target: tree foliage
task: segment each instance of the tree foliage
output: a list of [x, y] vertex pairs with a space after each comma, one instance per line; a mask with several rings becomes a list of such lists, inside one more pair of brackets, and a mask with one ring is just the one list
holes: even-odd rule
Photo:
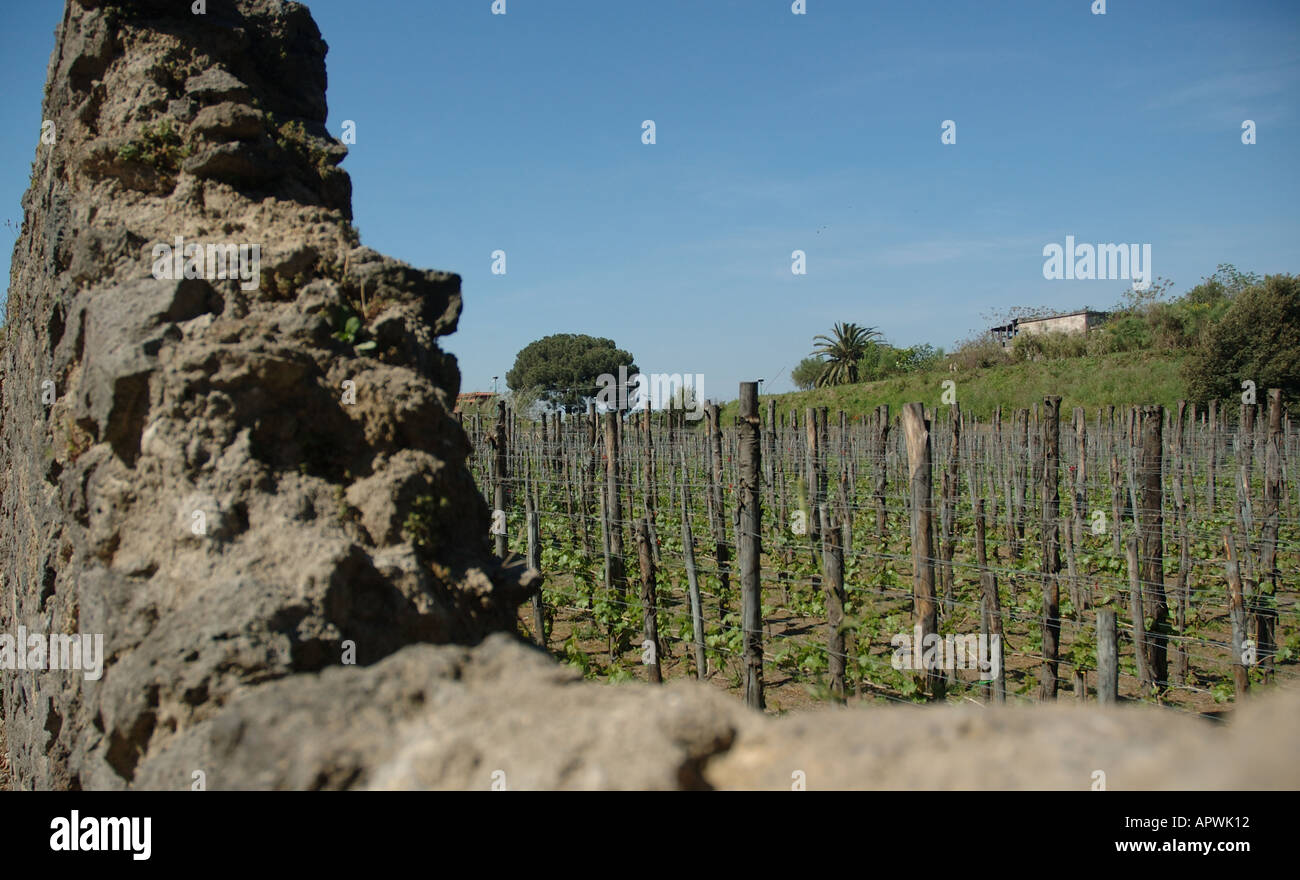
[[1263, 280], [1256, 273], [1239, 271], [1233, 264], [1219, 264], [1214, 274], [1205, 278], [1182, 297], [1187, 303], [1211, 305], [1224, 300], [1231, 300], [1244, 290], [1259, 284]]
[[[875, 381], [891, 377], [941, 368], [945, 355], [944, 349], [927, 344], [900, 348], [883, 341], [879, 333], [870, 328], [856, 328], [851, 325], [836, 325], [843, 329], [846, 336], [860, 338], [862, 333], [871, 334], [871, 338], [863, 345], [854, 370], [842, 370], [846, 377], [843, 381], [829, 380], [824, 384], [842, 384]], [[790, 373], [791, 381], [800, 390], [810, 390], [820, 385], [829, 368], [834, 369], [828, 356], [816, 354], [802, 360]], [[844, 347], [846, 352], [856, 347], [851, 343]], [[824, 350], [827, 346], [821, 345], [819, 351]]]
[[1284, 399], [1293, 404], [1300, 400], [1300, 277], [1292, 275], [1273, 275], [1236, 293], [1221, 320], [1206, 328], [1198, 346], [1184, 368], [1189, 396], [1197, 402], [1240, 395], [1242, 381], [1254, 381], [1261, 399], [1266, 388], [1282, 388]]
[[532, 391], [548, 405], [573, 413], [583, 411], [590, 400], [600, 391], [599, 378], [605, 374], [618, 377], [620, 367], [625, 367], [629, 377], [638, 372], [632, 354], [620, 348], [610, 339], [577, 334], [554, 334], [532, 342], [518, 353], [513, 367], [506, 374], [506, 384], [514, 392]]
[[810, 390], [816, 387], [819, 378], [825, 366], [825, 362], [822, 358], [813, 356], [805, 358], [792, 370], [790, 375], [792, 383], [800, 390]]
[[935, 369], [939, 367], [945, 356], [944, 350], [928, 344], [923, 344], [904, 348], [900, 348], [883, 342], [877, 342], [867, 347], [867, 351], [859, 361], [858, 369], [860, 381], [874, 381], [891, 377]]
[[831, 335], [820, 334], [814, 338], [815, 347], [812, 355], [823, 358], [824, 367], [817, 381], [818, 387], [856, 383], [859, 379], [859, 363], [874, 341], [882, 338], [880, 332], [874, 328], [860, 326], [854, 323], [837, 322], [833, 327]]

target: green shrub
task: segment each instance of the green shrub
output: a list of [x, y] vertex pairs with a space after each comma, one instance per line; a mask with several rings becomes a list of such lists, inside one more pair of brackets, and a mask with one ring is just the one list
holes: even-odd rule
[[437, 549], [437, 536], [441, 531], [450, 508], [449, 498], [429, 495], [421, 495], [414, 500], [403, 522], [402, 531], [404, 537], [422, 551], [431, 552]]
[[117, 155], [121, 160], [142, 162], [166, 173], [174, 173], [178, 171], [182, 160], [191, 154], [191, 147], [183, 143], [179, 133], [173, 128], [171, 119], [163, 118], [154, 123], [141, 126], [138, 136], [120, 148]]
[[1189, 396], [1198, 403], [1240, 394], [1242, 381], [1254, 381], [1261, 399], [1267, 388], [1282, 388], [1284, 399], [1293, 404], [1300, 401], [1300, 277], [1292, 275], [1273, 275], [1262, 283], [1244, 290], [1235, 297], [1221, 320], [1206, 329], [1197, 348], [1184, 367]]
[[309, 135], [302, 122], [294, 120], [280, 124], [276, 130], [275, 142], [284, 150], [296, 156], [304, 163], [314, 168], [319, 175], [324, 176], [329, 170], [329, 155], [320, 140]]
[[938, 368], [945, 359], [945, 351], [930, 344], [922, 344], [902, 349], [894, 349], [894, 361], [895, 367], [899, 373], [916, 373]]
[[1188, 305], [1206, 305], [1227, 304], [1241, 292], [1246, 289], [1257, 285], [1263, 280], [1254, 272], [1243, 272], [1238, 270], [1231, 264], [1219, 264], [1214, 274], [1206, 278], [1186, 293], [1181, 300]]
[[799, 390], [810, 390], [815, 387], [818, 379], [826, 363], [819, 357], [805, 357], [791, 372], [791, 380]]
[[985, 334], [980, 334], [957, 345], [949, 359], [961, 370], [969, 370], [1010, 363], [1013, 357], [996, 340]]
[[1012, 346], [1012, 357], [1017, 361], [1081, 357], [1088, 353], [1088, 337], [1082, 334], [1072, 334], [1060, 332], [1040, 333], [1022, 333], [1015, 337]]
[[1090, 343], [1089, 354], [1106, 354], [1145, 350], [1151, 347], [1151, 330], [1148, 322], [1143, 315], [1135, 312], [1127, 312], [1112, 316], [1103, 327], [1090, 334]]

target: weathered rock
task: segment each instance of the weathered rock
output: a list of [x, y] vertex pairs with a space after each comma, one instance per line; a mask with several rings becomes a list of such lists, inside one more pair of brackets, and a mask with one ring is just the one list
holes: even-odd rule
[[264, 687], [258, 694], [192, 730], [170, 750], [162, 750], [140, 772], [139, 785], [152, 788], [186, 788], [194, 769], [204, 770], [210, 788], [421, 788], [486, 789], [499, 780], [511, 788], [664, 789], [708, 787], [701, 773], [708, 758], [728, 747], [743, 724], [759, 720], [731, 699], [703, 687], [689, 685], [605, 687], [585, 684], [578, 673], [559, 666], [535, 649], [498, 634], [474, 649], [426, 646], [404, 650], [368, 669], [333, 669]]
[[236, 185], [261, 183], [275, 177], [274, 167], [268, 160], [267, 155], [255, 145], [244, 143], [233, 142], [220, 144], [205, 149], [186, 159], [182, 167], [184, 171], [197, 177], [222, 181]]
[[[71, 672], [4, 672], [2, 701], [14, 782], [19, 788], [129, 787], [143, 762], [250, 691], [351, 659], [365, 667], [416, 641], [471, 643], [507, 627], [535, 579], [516, 564], [506, 569], [488, 553], [488, 513], [464, 465], [469, 445], [449, 411], [460, 382], [454, 359], [437, 348], [436, 337], [454, 331], [460, 300], [458, 276], [415, 270], [359, 246], [349, 219], [347, 175], [334, 166], [347, 152], [324, 133], [324, 46], [304, 6], [272, 0], [209, 3], [209, 16], [192, 16], [186, 3], [70, 1], [52, 55], [43, 117], [56, 122], [57, 143], [40, 147], [14, 257], [3, 358], [0, 507], [1, 632], [103, 634], [107, 659], [101, 680], [85, 680]], [[155, 277], [156, 246], [172, 246], [188, 244], [257, 247], [258, 263], [190, 264], [194, 277]], [[335, 337], [337, 315], [360, 309], [362, 283], [367, 301], [385, 304], [384, 336], [369, 356]], [[273, 139], [264, 129], [267, 115], [296, 122]], [[345, 379], [354, 383], [355, 403], [342, 400]]]
[[484, 790], [503, 784], [510, 789], [791, 789], [948, 789], [1089, 790], [1099, 783], [1108, 789], [1300, 788], [1300, 748], [1293, 733], [1300, 720], [1300, 694], [1274, 694], [1249, 704], [1233, 726], [1145, 707], [1037, 706], [998, 709], [971, 706], [834, 709], [772, 720], [747, 711], [728, 695], [692, 682], [603, 686], [581, 682], [576, 672], [557, 667], [536, 650], [497, 634], [473, 649], [438, 646], [409, 646], [368, 669], [334, 668], [261, 687], [149, 758], [136, 778], [139, 787], [188, 789], [194, 770], [204, 770], [209, 787], [238, 789], [369, 788]]
[[221, 140], [254, 138], [262, 134], [265, 129], [264, 115], [255, 109], [246, 105], [232, 102], [227, 102], [213, 106], [205, 107], [194, 118], [192, 124], [193, 131], [210, 139]]
[[173, 99], [168, 102], [167, 110], [168, 114], [183, 122], [187, 122], [193, 119], [197, 111], [197, 102], [190, 98], [181, 98]]
[[[1233, 726], [1147, 707], [1102, 708], [1066, 703], [996, 709], [978, 706], [906, 707], [860, 711], [835, 711], [783, 718], [747, 731], [734, 748], [709, 766], [708, 779], [719, 788], [789, 789], [794, 771], [801, 771], [809, 788], [998, 790], [1057, 789], [1089, 790], [1097, 780], [1108, 789], [1293, 788], [1300, 784], [1300, 748], [1280, 730], [1264, 747], [1279, 771], [1271, 781], [1249, 767], [1255, 756], [1239, 751], [1240, 733], [1255, 723], [1248, 715]], [[1288, 717], [1291, 731], [1300, 720], [1300, 702], [1295, 695], [1273, 696], [1274, 711]]]
[[185, 82], [184, 89], [187, 95], [201, 103], [226, 102], [241, 102], [249, 100], [252, 96], [248, 86], [226, 70], [214, 68], [192, 77]]

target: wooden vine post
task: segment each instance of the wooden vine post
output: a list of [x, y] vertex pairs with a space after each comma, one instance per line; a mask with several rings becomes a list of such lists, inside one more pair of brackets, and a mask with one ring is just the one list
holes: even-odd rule
[[[937, 611], [935, 587], [934, 543], [932, 513], [932, 466], [930, 428], [921, 403], [909, 403], [903, 407], [902, 422], [908, 455], [911, 508], [910, 517], [912, 544], [913, 588], [916, 622], [921, 628], [920, 633], [923, 643], [928, 636], [937, 635]], [[935, 700], [941, 700], [947, 691], [942, 669], [930, 668], [925, 670], [926, 693]]]
[[983, 632], [988, 638], [991, 653], [996, 652], [997, 673], [988, 686], [988, 692], [992, 702], [1005, 703], [1006, 695], [1005, 669], [1002, 643], [1003, 625], [995, 571], [988, 566], [986, 550], [986, 524], [984, 499], [979, 497], [976, 501], [975, 521], [977, 561], [980, 571], [982, 593], [980, 606]]
[[505, 519], [507, 506], [506, 482], [508, 466], [505, 403], [498, 400], [498, 419], [490, 442], [494, 448], [493, 467], [494, 496], [493, 527], [495, 554], [498, 558], [504, 559], [508, 551]]
[[1174, 479], [1173, 483], [1174, 505], [1179, 546], [1179, 566], [1174, 586], [1175, 595], [1174, 622], [1178, 638], [1173, 644], [1173, 667], [1170, 674], [1174, 685], [1185, 685], [1189, 669], [1189, 657], [1185, 641], [1187, 634], [1187, 616], [1189, 597], [1189, 582], [1191, 566], [1190, 545], [1186, 491], [1188, 482], [1185, 478], [1184, 464], [1186, 439], [1185, 434], [1187, 401], [1179, 400], [1171, 422], [1173, 430], [1171, 441], [1174, 457], [1173, 463]]
[[1264, 683], [1272, 682], [1274, 673], [1274, 660], [1278, 614], [1276, 599], [1279, 573], [1277, 561], [1279, 526], [1279, 506], [1282, 482], [1281, 466], [1282, 458], [1282, 413], [1281, 390], [1273, 387], [1268, 393], [1268, 431], [1265, 450], [1265, 479], [1262, 517], [1259, 583], [1255, 594], [1254, 609], [1258, 658], [1263, 670]]
[[843, 585], [843, 561], [842, 532], [837, 523], [835, 514], [831, 513], [823, 505], [823, 520], [827, 525], [822, 537], [824, 578], [822, 582], [827, 615], [826, 626], [829, 688], [834, 699], [841, 703], [845, 701], [846, 644], [844, 626], [844, 608], [846, 597]]
[[[529, 568], [540, 573], [541, 569], [540, 528], [538, 511], [535, 509], [533, 497], [529, 493], [526, 497], [527, 562]], [[542, 593], [539, 585], [531, 600], [533, 616], [534, 641], [540, 646], [546, 648], [547, 638]]]
[[1138, 477], [1140, 489], [1137, 520], [1141, 544], [1139, 569], [1143, 599], [1143, 612], [1152, 619], [1144, 640], [1147, 651], [1148, 684], [1162, 689], [1168, 685], [1167, 646], [1169, 631], [1163, 565], [1163, 494], [1162, 471], [1164, 406], [1144, 406], [1141, 411], [1141, 443]]
[[1100, 705], [1115, 705], [1118, 698], [1118, 651], [1116, 617], [1114, 608], [1106, 607], [1097, 610], [1097, 700]]
[[[684, 565], [687, 577], [689, 598], [691, 609], [697, 678], [703, 680], [707, 674], [707, 662], [705, 648], [703, 614], [694, 551], [694, 543], [689, 514], [688, 480], [683, 479], [681, 490], [682, 534]], [[682, 454], [683, 471], [685, 471], [685, 453], [683, 449]]]
[[876, 509], [876, 537], [883, 544], [887, 535], [887, 508], [886, 501], [887, 479], [887, 455], [890, 420], [888, 403], [876, 407], [875, 416], [873, 442], [873, 498]]
[[1130, 617], [1137, 675], [1140, 689], [1149, 687], [1150, 677], [1148, 670], [1144, 620], [1143, 593], [1141, 586], [1139, 559], [1139, 538], [1135, 535], [1130, 535], [1126, 542], [1126, 551], [1129, 579]]
[[1232, 653], [1231, 662], [1234, 684], [1235, 698], [1241, 701], [1249, 692], [1248, 659], [1245, 648], [1247, 625], [1242, 583], [1235, 541], [1230, 527], [1224, 526], [1223, 537], [1227, 556], [1226, 571], [1228, 584], [1231, 631], [1230, 649]]
[[[609, 550], [607, 566], [607, 581], [616, 601], [625, 601], [627, 596], [622, 525], [621, 520], [619, 439], [618, 434], [618, 412], [604, 412], [604, 432], [606, 467], [606, 481], [603, 513]], [[626, 633], [620, 631], [617, 641], [617, 647], [620, 651], [625, 649]]]
[[709, 492], [712, 530], [713, 534], [719, 582], [718, 611], [720, 621], [725, 617], [727, 610], [727, 597], [730, 590], [730, 554], [726, 539], [726, 522], [723, 503], [722, 440], [719, 407], [711, 403], [706, 408], [709, 435], [708, 439], [711, 463]]
[[656, 573], [647, 518], [637, 519], [635, 532], [641, 576], [641, 601], [643, 613], [643, 631], [642, 652], [643, 664], [647, 666], [649, 680], [653, 683], [662, 683], [660, 659], [661, 647], [658, 632], [656, 584]]
[[960, 405], [955, 402], [949, 407], [950, 438], [946, 466], [941, 479], [942, 498], [941, 519], [941, 579], [944, 603], [942, 612], [946, 617], [954, 608], [955, 594], [953, 559], [955, 550], [957, 502], [959, 491], [959, 453], [961, 430], [961, 416]]
[[1059, 430], [1060, 396], [1050, 396], [1044, 399], [1042, 426], [1042, 485], [1043, 499], [1041, 527], [1042, 633], [1043, 663], [1039, 671], [1039, 700], [1056, 699], [1058, 686], [1060, 622], [1059, 609], [1059, 577], [1060, 568], [1059, 523], [1060, 504], [1059, 489]]
[[762, 710], [765, 706], [763, 683], [762, 620], [760, 572], [761, 550], [761, 435], [756, 382], [741, 382], [740, 386], [738, 431], [739, 435], [738, 538], [738, 559], [742, 596], [743, 655], [745, 672], [745, 703], [753, 708]]

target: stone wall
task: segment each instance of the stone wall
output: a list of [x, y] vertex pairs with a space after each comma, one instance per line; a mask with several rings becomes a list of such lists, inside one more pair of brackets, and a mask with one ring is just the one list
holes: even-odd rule
[[[72, 1], [66, 7], [49, 68], [42, 118], [54, 122], [55, 143], [38, 147], [12, 267], [2, 371], [0, 632], [103, 634], [107, 660], [99, 681], [71, 672], [4, 672], [3, 705], [14, 778], [17, 787], [120, 787], [130, 785], [142, 760], [252, 687], [340, 662], [347, 641], [366, 665], [411, 642], [472, 642], [508, 627], [532, 580], [518, 568], [502, 569], [487, 552], [488, 515], [464, 464], [469, 444], [450, 413], [459, 387], [458, 369], [436, 340], [455, 329], [462, 303], [457, 275], [418, 270], [362, 247], [350, 222], [350, 183], [338, 166], [346, 150], [326, 133], [324, 44], [305, 6], [271, 0], [208, 3], [207, 15], [191, 15], [188, 3]], [[237, 244], [259, 260], [238, 278], [166, 278], [155, 245], [174, 245]], [[362, 326], [349, 335], [346, 318], [355, 313]]]

